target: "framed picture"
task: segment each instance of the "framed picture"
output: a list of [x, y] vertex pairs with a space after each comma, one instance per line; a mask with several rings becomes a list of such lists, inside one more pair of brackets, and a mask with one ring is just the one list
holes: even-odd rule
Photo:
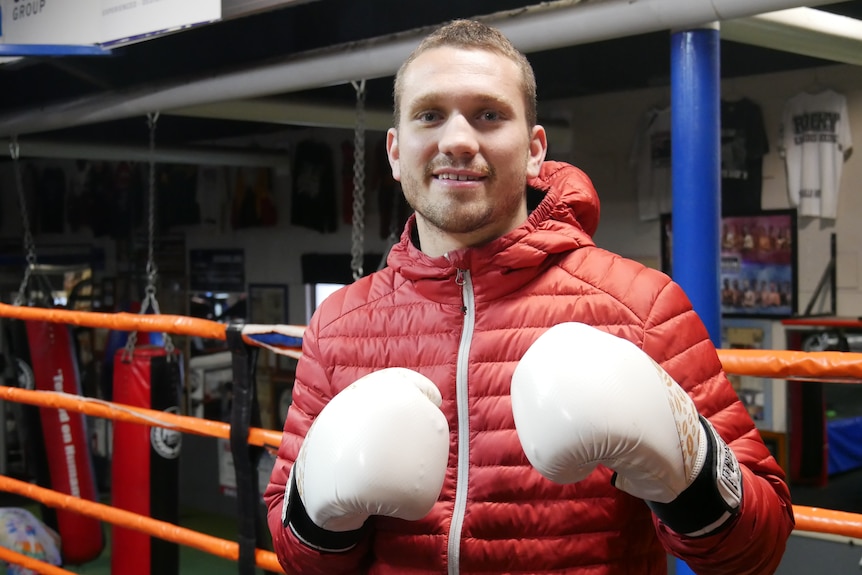
[[[783, 318], [795, 315], [798, 307], [797, 219], [795, 210], [769, 210], [747, 215], [726, 216], [721, 218], [720, 237], [720, 274], [721, 314], [726, 317], [750, 317]], [[671, 215], [665, 214], [660, 218], [661, 234], [661, 271], [672, 276], [673, 267], [672, 256], [672, 232]]]
[[249, 284], [248, 291], [248, 322], [258, 324], [286, 324], [288, 319], [288, 289], [286, 285], [280, 284]]
[[797, 309], [797, 223], [795, 210], [773, 210], [750, 215], [744, 215], [721, 218], [721, 314], [728, 316], [763, 317], [788, 317], [794, 315]]
[[[728, 373], [727, 377], [758, 429], [779, 432], [785, 431], [787, 427], [786, 415], [787, 411], [787, 386], [786, 381], [778, 379]], [[727, 349], [775, 349], [774, 342], [783, 332], [780, 322], [762, 318], [723, 318], [721, 322], [721, 347]]]

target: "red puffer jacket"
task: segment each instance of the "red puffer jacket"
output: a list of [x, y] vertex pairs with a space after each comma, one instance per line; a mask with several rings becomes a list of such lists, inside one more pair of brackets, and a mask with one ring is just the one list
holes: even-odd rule
[[[388, 267], [345, 288], [326, 299], [307, 329], [279, 456], [265, 494], [275, 549], [287, 573], [334, 575], [350, 573], [394, 574], [667, 574], [666, 551], [683, 558], [699, 574], [765, 575], [777, 567], [794, 522], [782, 471], [771, 456], [724, 374], [707, 332], [681, 289], [663, 274], [595, 247], [591, 237], [598, 223], [599, 201], [589, 179], [579, 170], [566, 164], [547, 162], [533, 185], [548, 192], [523, 226], [483, 247], [460, 250], [434, 259], [423, 254], [410, 242], [413, 220], [388, 257]], [[530, 467], [516, 436], [509, 393], [512, 372], [523, 353], [547, 327], [574, 319], [633, 341], [658, 362], [690, 393], [698, 407], [735, 451], [744, 472], [744, 503], [732, 525], [714, 536], [693, 539], [680, 536], [660, 524], [643, 502], [611, 486], [611, 471], [601, 466], [585, 480], [565, 487], [546, 480]], [[318, 553], [299, 542], [281, 523], [282, 503], [289, 469], [314, 418], [335, 394], [370, 371], [393, 366], [407, 367], [423, 373], [439, 386], [451, 434], [449, 468], [439, 500], [428, 516], [415, 522], [373, 516], [373, 535], [346, 554]]]

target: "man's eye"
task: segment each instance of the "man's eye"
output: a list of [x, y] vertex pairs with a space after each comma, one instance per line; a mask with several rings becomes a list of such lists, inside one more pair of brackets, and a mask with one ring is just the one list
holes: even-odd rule
[[440, 115], [435, 112], [424, 112], [418, 115], [418, 120], [425, 122], [432, 122], [438, 119]]
[[499, 120], [501, 116], [498, 112], [494, 111], [487, 111], [482, 114], [482, 118], [487, 121], [495, 121]]

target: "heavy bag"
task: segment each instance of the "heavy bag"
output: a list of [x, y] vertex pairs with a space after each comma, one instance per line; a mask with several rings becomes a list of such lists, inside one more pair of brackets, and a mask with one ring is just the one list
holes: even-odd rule
[[[34, 480], [37, 485], [47, 488], [52, 488], [39, 407], [34, 405], [21, 404], [18, 406], [21, 428], [20, 433], [25, 463], [25, 476]], [[13, 319], [3, 320], [4, 339], [7, 349], [3, 351], [8, 353], [7, 362], [13, 365], [15, 381], [6, 383], [24, 389], [35, 390], [36, 386], [30, 356], [27, 332], [27, 321]], [[59, 533], [56, 510], [40, 502], [41, 521]]]
[[[179, 458], [182, 433], [160, 427], [115, 421], [113, 425], [112, 470], [112, 506], [174, 524], [178, 524]], [[180, 355], [176, 353], [169, 355], [164, 347], [151, 345], [135, 347], [130, 359], [125, 349], [116, 350], [114, 360], [113, 402], [121, 404], [175, 413], [179, 412], [182, 384]], [[179, 545], [131, 529], [112, 526], [111, 572], [126, 575], [176, 575], [179, 570]]]
[[[50, 488], [88, 501], [97, 501], [98, 497], [85, 417], [81, 414], [54, 408], [39, 408], [42, 429], [50, 476]], [[68, 327], [63, 324], [38, 321], [26, 321], [26, 330], [32, 370], [36, 389], [80, 395], [81, 391], [77, 362]], [[68, 510], [56, 509], [57, 529], [61, 538], [61, 550], [65, 564], [79, 565], [89, 562], [99, 556], [104, 546], [104, 538], [100, 521]]]

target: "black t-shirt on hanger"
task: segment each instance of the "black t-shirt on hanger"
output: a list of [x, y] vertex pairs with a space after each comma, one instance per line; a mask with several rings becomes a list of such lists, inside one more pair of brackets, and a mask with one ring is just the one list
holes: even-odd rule
[[721, 182], [722, 214], [727, 215], [737, 215], [755, 213], [761, 211], [762, 180], [762, 159], [770, 150], [760, 106], [748, 98], [743, 98], [735, 101], [721, 100]]

